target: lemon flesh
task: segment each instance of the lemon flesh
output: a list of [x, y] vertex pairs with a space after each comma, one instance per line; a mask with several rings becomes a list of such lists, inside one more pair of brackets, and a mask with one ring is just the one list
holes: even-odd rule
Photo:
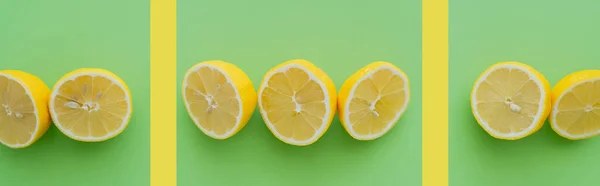
[[366, 66], [348, 78], [342, 87], [338, 98], [338, 102], [340, 110], [340, 117], [343, 125], [347, 132], [354, 138], [360, 140], [372, 140], [381, 137], [393, 127], [407, 108], [409, 101], [409, 83], [405, 74], [398, 68], [387, 62], [376, 62]]
[[262, 116], [271, 132], [279, 139], [286, 143], [293, 145], [303, 146], [312, 144], [322, 136], [329, 126], [335, 112], [336, 106], [335, 86], [331, 80], [325, 73], [308, 61], [302, 60], [293, 60], [279, 65], [268, 72], [265, 76], [259, 92], [259, 105]]
[[128, 124], [132, 112], [131, 103], [131, 98], [128, 87], [119, 77], [108, 71], [100, 69], [80, 69], [67, 74], [60, 79], [56, 84], [53, 89], [50, 100], [50, 112], [53, 120], [58, 129], [66, 135], [73, 139], [81, 141], [93, 142], [104, 141], [114, 137], [121, 133]]
[[565, 77], [553, 88], [552, 97], [553, 101], [552, 110], [550, 121], [553, 130], [563, 137], [574, 140], [589, 138], [600, 134], [600, 70], [585, 70], [570, 74]]
[[5, 145], [11, 148], [24, 148], [30, 145], [40, 138], [47, 130], [49, 126], [50, 120], [47, 108], [47, 103], [49, 92], [48, 87], [38, 78], [30, 74], [20, 71], [9, 70], [5, 71], [0, 71], [0, 142]]
[[483, 73], [477, 81], [473, 89], [471, 97], [471, 105], [474, 116], [482, 127], [492, 136], [501, 139], [509, 139], [513, 140], [522, 138], [527, 136], [538, 130], [543, 124], [550, 110], [550, 102], [549, 85], [546, 79], [538, 72], [534, 69], [524, 64], [516, 62], [502, 62], [491, 67]]
[[216, 139], [225, 139], [231, 137], [243, 128], [251, 116], [256, 106], [256, 93], [250, 80], [246, 74], [240, 69], [234, 65], [223, 61], [206, 61], [198, 64], [188, 70], [184, 79], [183, 86], [183, 97], [188, 113], [198, 128], [207, 135]]

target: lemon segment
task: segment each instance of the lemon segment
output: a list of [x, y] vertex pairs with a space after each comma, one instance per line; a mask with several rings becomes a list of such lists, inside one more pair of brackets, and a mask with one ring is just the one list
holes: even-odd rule
[[346, 131], [354, 138], [360, 140], [371, 140], [379, 138], [388, 132], [397, 122], [408, 106], [410, 94], [408, 78], [403, 71], [388, 62], [374, 62], [364, 67], [349, 77], [342, 86], [338, 97], [339, 117]]
[[298, 59], [283, 63], [273, 68], [265, 74], [259, 90], [258, 101], [261, 114], [266, 124], [272, 133], [280, 140], [288, 144], [299, 146], [304, 146], [309, 145], [315, 142], [323, 135], [330, 125], [336, 110], [336, 90], [332, 80], [320, 69], [306, 60]]
[[550, 116], [550, 123], [553, 130], [559, 135], [572, 140], [586, 139], [600, 134], [600, 70], [584, 70], [570, 74], [566, 76], [556, 84], [552, 91], [552, 112]]
[[198, 128], [208, 136], [217, 139], [226, 139], [234, 135], [244, 127], [252, 115], [256, 105], [257, 97], [252, 83], [248, 76], [240, 69], [236, 66], [230, 63], [215, 60], [200, 63], [190, 68], [187, 72], [183, 81], [182, 92], [185, 105], [188, 113]]
[[502, 62], [496, 64], [489, 68], [479, 77], [474, 86], [471, 95], [471, 106], [473, 114], [477, 121], [487, 133], [494, 137], [499, 139], [514, 140], [523, 138], [539, 130], [550, 112], [550, 107], [551, 101], [549, 84], [543, 75], [531, 67], [522, 63], [516, 62]]
[[28, 73], [16, 70], [0, 71], [0, 142], [6, 146], [13, 148], [24, 148], [29, 146], [39, 139], [47, 130], [50, 124], [50, 118], [47, 107], [49, 94], [49, 88], [37, 77]]
[[118, 135], [125, 129], [129, 122], [132, 112], [131, 95], [128, 87], [121, 79], [111, 72], [101, 69], [79, 69], [65, 75], [54, 85], [50, 98], [50, 113], [55, 124], [60, 131], [69, 137], [75, 140], [89, 142], [98, 142], [110, 139]]

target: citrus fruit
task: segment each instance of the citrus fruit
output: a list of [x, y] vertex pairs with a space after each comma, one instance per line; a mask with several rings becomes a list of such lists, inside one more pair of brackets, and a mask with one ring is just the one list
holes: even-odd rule
[[341, 88], [338, 98], [339, 117], [346, 131], [354, 138], [360, 140], [372, 140], [381, 137], [393, 127], [407, 108], [409, 101], [409, 82], [405, 73], [390, 63], [386, 62], [374, 62], [364, 67], [349, 77], [345, 82]]
[[242, 129], [251, 117], [256, 106], [257, 97], [252, 83], [248, 76], [240, 69], [233, 64], [221, 61], [207, 61], [198, 64], [190, 68], [187, 72], [183, 81], [182, 92], [185, 105], [188, 113], [196, 125], [202, 132], [211, 137], [217, 139], [225, 139], [231, 137]]
[[260, 112], [266, 124], [272, 133], [280, 140], [288, 144], [299, 146], [304, 146], [309, 145], [317, 141], [325, 132], [329, 127], [336, 110], [336, 92], [335, 87], [331, 79], [320, 69], [308, 61], [300, 59], [296, 59], [281, 64], [268, 71], [265, 75], [259, 89], [258, 98]]
[[584, 70], [570, 74], [566, 76], [556, 84], [552, 91], [552, 112], [549, 119], [552, 129], [561, 136], [573, 140], [583, 139], [595, 136], [600, 134], [600, 70]]
[[6, 146], [13, 148], [24, 148], [29, 146], [41, 137], [47, 130], [50, 124], [50, 117], [48, 113], [48, 107], [49, 88], [37, 77], [28, 73], [16, 70], [5, 70], [0, 72], [0, 142]]
[[73, 71], [65, 75], [54, 85], [50, 98], [49, 108], [52, 119], [59, 130], [69, 137], [75, 140], [89, 142], [96, 142], [108, 140], [118, 135], [125, 129], [129, 122], [132, 111], [132, 105], [130, 92], [128, 86], [118, 77], [114, 74], [104, 69], [97, 69], [85, 68]]
[[516, 62], [502, 62], [494, 65], [487, 69], [477, 80], [472, 90], [471, 97], [471, 106], [474, 117], [484, 130], [492, 136], [499, 139], [514, 140], [523, 138], [537, 131], [543, 124], [550, 111], [550, 87], [548, 82], [543, 75], [531, 67], [522, 63]]

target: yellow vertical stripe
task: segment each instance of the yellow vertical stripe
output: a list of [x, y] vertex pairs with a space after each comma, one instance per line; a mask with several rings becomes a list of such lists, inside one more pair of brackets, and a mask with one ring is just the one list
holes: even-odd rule
[[422, 0], [422, 30], [423, 90], [423, 99], [422, 154], [422, 171], [423, 186], [448, 186], [448, 0]]
[[151, 79], [151, 101], [151, 117], [151, 141], [150, 160], [151, 158], [150, 182], [152, 186], [176, 186], [176, 81], [176, 0], [150, 0], [150, 47]]

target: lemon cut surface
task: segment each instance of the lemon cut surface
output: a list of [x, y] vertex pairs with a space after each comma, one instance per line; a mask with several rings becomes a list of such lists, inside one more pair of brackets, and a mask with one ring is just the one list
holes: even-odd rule
[[69, 73], [64, 76], [55, 84], [50, 97], [50, 113], [55, 124], [60, 131], [69, 137], [78, 141], [95, 142], [104, 141], [113, 138], [122, 132], [128, 124], [132, 113], [132, 105], [130, 92], [128, 87], [121, 79], [111, 72], [101, 69], [80, 69]]
[[331, 79], [320, 69], [308, 61], [299, 59], [286, 62], [279, 65], [270, 70], [264, 77], [259, 90], [259, 108], [264, 121], [272, 133], [279, 139], [284, 142], [292, 145], [303, 146], [309, 145], [317, 141], [325, 132], [329, 127], [336, 110], [336, 93], [335, 87]]
[[50, 118], [47, 107], [49, 94], [49, 88], [37, 77], [28, 73], [16, 70], [0, 71], [0, 142], [6, 146], [13, 148], [24, 148], [29, 146], [39, 139], [47, 130], [50, 124]]
[[494, 65], [486, 70], [479, 78], [475, 84], [471, 94], [471, 106], [473, 114], [477, 121], [485, 131], [495, 138], [511, 140], [519, 139], [527, 136], [538, 130], [543, 124], [550, 111], [550, 91], [549, 84], [543, 75], [531, 67], [522, 63], [516, 62], [502, 62]]
[[248, 76], [240, 69], [233, 64], [221, 61], [206, 61], [198, 64], [189, 69], [185, 76], [182, 88], [184, 102], [188, 113], [196, 125], [202, 132], [211, 137], [217, 139], [225, 139], [234, 135], [244, 127], [253, 113], [256, 106], [257, 97], [252, 83]]
[[573, 140], [586, 139], [600, 134], [600, 70], [585, 70], [573, 73], [566, 76], [556, 84], [552, 91], [552, 112], [550, 116], [550, 123], [553, 130], [563, 137]]
[[342, 87], [338, 98], [339, 116], [346, 131], [354, 138], [360, 140], [372, 140], [381, 137], [391, 129], [397, 122], [408, 106], [409, 100], [409, 82], [407, 77], [402, 70], [387, 62], [375, 62], [364, 67], [348, 78]]

